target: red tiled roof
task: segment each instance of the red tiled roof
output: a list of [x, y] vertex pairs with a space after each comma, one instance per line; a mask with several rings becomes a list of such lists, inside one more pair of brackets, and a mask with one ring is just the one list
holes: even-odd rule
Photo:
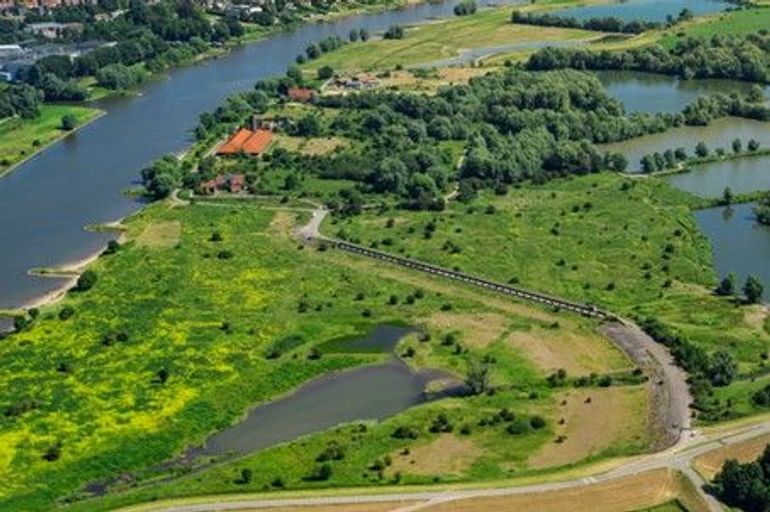
[[272, 131], [260, 129], [253, 131], [243, 128], [237, 132], [227, 141], [218, 148], [216, 153], [219, 155], [230, 155], [239, 153], [242, 151], [248, 154], [255, 155], [264, 152], [272, 141]]
[[312, 89], [302, 88], [290, 88], [288, 91], [288, 95], [290, 99], [301, 101], [308, 101], [312, 100], [314, 96], [314, 92]]

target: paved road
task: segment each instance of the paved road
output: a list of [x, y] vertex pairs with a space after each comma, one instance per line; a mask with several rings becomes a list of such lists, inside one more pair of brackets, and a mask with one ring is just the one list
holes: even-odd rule
[[[729, 432], [707, 435], [694, 435], [670, 449], [654, 454], [639, 457], [620, 467], [606, 472], [571, 480], [523, 486], [493, 488], [414, 492], [397, 492], [385, 494], [367, 494], [344, 496], [272, 499], [255, 498], [235, 501], [219, 502], [213, 497], [211, 503], [201, 503], [163, 507], [162, 502], [151, 510], [167, 512], [217, 512], [278, 507], [326, 506], [375, 503], [425, 502], [404, 507], [401, 512], [429, 508], [433, 504], [472, 498], [482, 498], [531, 494], [585, 487], [660, 469], [671, 469], [679, 471], [692, 480], [699, 490], [704, 482], [702, 478], [692, 467], [693, 460], [711, 451], [746, 441], [759, 436], [770, 434], [770, 420], [756, 425], [739, 428]], [[723, 508], [716, 499], [700, 491], [709, 512], [721, 512]]]

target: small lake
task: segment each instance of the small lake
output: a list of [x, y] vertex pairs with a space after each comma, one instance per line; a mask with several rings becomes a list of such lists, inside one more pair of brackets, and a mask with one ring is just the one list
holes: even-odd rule
[[[622, 102], [627, 113], [638, 112], [654, 113], [665, 112], [680, 112], [689, 104], [696, 100], [699, 96], [718, 93], [748, 93], [754, 84], [747, 82], [717, 79], [682, 80], [671, 76], [649, 73], [629, 71], [597, 71], [595, 73], [609, 94]], [[766, 95], [770, 97], [770, 86], [766, 90]]]
[[667, 178], [671, 184], [678, 188], [702, 197], [720, 197], [725, 189], [729, 186], [734, 193], [744, 193], [758, 191], [770, 190], [770, 155], [749, 157], [695, 166], [690, 172], [673, 175]]
[[729, 151], [733, 140], [737, 137], [744, 142], [744, 146], [749, 139], [754, 138], [765, 148], [770, 146], [770, 123], [740, 118], [728, 117], [715, 120], [708, 126], [683, 126], [674, 128], [662, 133], [654, 134], [616, 143], [600, 145], [600, 149], [604, 151], [619, 152], [625, 155], [629, 162], [629, 172], [640, 170], [640, 160], [647, 154], [683, 147], [687, 150], [688, 154], [693, 155], [695, 147], [699, 141], [703, 141], [711, 151], [721, 147]]
[[[748, 275], [753, 274], [760, 278], [766, 286], [770, 285], [770, 265], [767, 260], [770, 253], [770, 227], [760, 225], [754, 220], [753, 209], [755, 204], [743, 204], [730, 207], [721, 207], [706, 209], [694, 213], [699, 227], [710, 239], [718, 275], [722, 277], [733, 271], [738, 277], [738, 282], [742, 285]], [[765, 303], [770, 297], [770, 290], [766, 290], [764, 297]]]
[[[464, 384], [454, 379], [454, 384], [439, 392], [426, 394], [428, 384], [437, 380], [453, 379], [448, 372], [437, 370], [414, 371], [395, 357], [386, 363], [362, 367], [328, 375], [310, 381], [288, 396], [253, 408], [241, 422], [213, 434], [202, 447], [189, 450], [188, 455], [222, 455], [250, 453], [349, 422], [368, 420], [382, 420], [424, 402], [466, 392]], [[413, 328], [383, 325], [376, 327], [368, 336], [345, 340], [335, 340], [322, 344], [322, 353], [334, 352], [331, 347], [337, 347], [337, 352], [392, 352], [403, 337], [417, 330]]]
[[573, 17], [580, 20], [585, 20], [591, 18], [615, 17], [625, 21], [642, 20], [654, 22], [665, 22], [668, 15], [676, 17], [685, 7], [697, 15], [721, 12], [732, 5], [728, 2], [716, 0], [625, 0], [620, 2], [585, 6], [565, 9], [556, 12], [563, 17]]

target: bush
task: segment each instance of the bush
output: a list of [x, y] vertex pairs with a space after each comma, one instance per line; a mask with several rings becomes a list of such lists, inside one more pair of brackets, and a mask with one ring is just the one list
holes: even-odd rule
[[64, 321], [70, 318], [74, 315], [75, 311], [73, 307], [69, 305], [65, 305], [59, 312], [58, 314], [58, 318], [63, 321]]
[[67, 114], [61, 117], [61, 129], [65, 131], [71, 131], [75, 129], [77, 125], [77, 118], [72, 114]]
[[96, 272], [92, 270], [86, 270], [79, 276], [76, 283], [75, 290], [79, 292], [84, 292], [91, 289], [96, 283], [98, 279], [98, 276]]
[[419, 436], [419, 431], [415, 427], [407, 426], [400, 426], [392, 433], [391, 437], [398, 439], [417, 439]]
[[332, 67], [328, 66], [323, 66], [318, 69], [317, 74], [318, 79], [323, 80], [327, 80], [333, 77], [334, 73], [334, 69]]

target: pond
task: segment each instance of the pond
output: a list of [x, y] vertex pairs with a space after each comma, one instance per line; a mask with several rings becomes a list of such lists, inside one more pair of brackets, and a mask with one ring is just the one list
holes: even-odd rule
[[[326, 375], [308, 382], [290, 395], [256, 407], [248, 412], [244, 420], [211, 436], [202, 447], [190, 450], [186, 456], [211, 455], [222, 455], [253, 452], [342, 424], [356, 421], [385, 419], [415, 405], [434, 399], [465, 393], [465, 386], [446, 372], [437, 370], [414, 371], [394, 357], [388, 362]], [[378, 325], [365, 337], [332, 340], [321, 345], [322, 353], [369, 353], [373, 352], [392, 353], [401, 339], [418, 330], [411, 327]], [[431, 382], [448, 379], [454, 383], [442, 391], [430, 394], [425, 391]]]
[[708, 126], [683, 126], [671, 129], [663, 133], [653, 134], [625, 141], [600, 146], [601, 151], [619, 152], [625, 155], [629, 162], [628, 170], [632, 172], [640, 170], [640, 162], [643, 156], [657, 151], [661, 152], [679, 147], [685, 148], [690, 155], [694, 155], [694, 149], [698, 142], [703, 141], [712, 152], [719, 147], [730, 151], [732, 141], [736, 138], [742, 139], [745, 147], [747, 141], [753, 138], [760, 142], [762, 148], [770, 146], [770, 123], [741, 118], [728, 117], [715, 120]]
[[695, 166], [690, 172], [673, 175], [667, 178], [671, 184], [683, 190], [702, 197], [720, 197], [727, 186], [735, 193], [743, 193], [770, 190], [770, 154], [756, 157], [748, 157], [732, 160], [711, 163]]
[[770, 266], [767, 259], [770, 254], [770, 227], [760, 225], [755, 221], [753, 211], [755, 204], [743, 204], [730, 207], [721, 207], [702, 210], [694, 213], [699, 227], [710, 239], [717, 271], [720, 278], [733, 271], [738, 277], [738, 282], [742, 284], [748, 275], [754, 275], [760, 278], [766, 286], [764, 297], [766, 303], [770, 297], [770, 292], [767, 288], [770, 284]]
[[559, 15], [566, 17], [573, 17], [580, 20], [592, 18], [615, 17], [625, 21], [642, 20], [654, 22], [665, 22], [668, 15], [676, 17], [685, 7], [697, 15], [720, 12], [731, 6], [729, 2], [717, 0], [625, 0], [620, 2], [591, 5], [565, 9], [557, 11]]
[[[675, 77], [657, 74], [631, 71], [599, 71], [595, 73], [609, 94], [622, 102], [627, 112], [644, 112], [648, 113], [671, 112], [680, 112], [700, 96], [717, 93], [748, 93], [754, 84], [747, 82], [730, 80], [714, 79], [682, 80]], [[766, 95], [770, 96], [770, 86], [766, 90]]]

